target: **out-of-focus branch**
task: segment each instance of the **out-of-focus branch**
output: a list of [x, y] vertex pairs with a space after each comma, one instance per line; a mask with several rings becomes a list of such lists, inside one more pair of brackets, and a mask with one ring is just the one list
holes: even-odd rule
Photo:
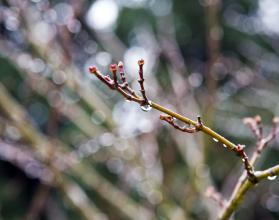
[[[82, 163], [77, 164], [78, 168], [75, 168], [75, 164], [71, 163], [71, 158], [67, 158], [68, 154], [64, 159], [65, 163], [62, 167], [65, 167], [62, 171], [66, 168], [68, 168], [68, 172], [75, 176], [78, 176], [83, 181], [90, 186], [104, 198], [110, 203], [117, 208], [126, 216], [130, 219], [139, 219], [139, 216], [141, 216], [145, 219], [154, 219], [153, 214], [146, 208], [141, 206], [128, 197], [122, 192], [116, 188], [111, 184], [103, 178], [92, 168], [86, 166]], [[44, 161], [49, 160], [49, 152], [53, 150], [52, 145], [43, 134], [40, 133], [28, 122], [26, 113], [9, 95], [5, 89], [0, 83], [0, 110], [3, 112], [14, 122], [24, 138], [29, 142], [30, 142], [32, 147], [37, 151], [40, 157], [40, 160]], [[57, 141], [53, 141], [55, 144], [55, 155], [61, 155], [61, 152], [67, 152], [70, 148]], [[56, 167], [52, 167], [54, 172], [62, 172], [56, 169]], [[64, 157], [65, 157], [65, 153], [63, 153]]]
[[218, 60], [220, 56], [220, 31], [218, 15], [220, 5], [220, 1], [218, 0], [207, 0], [205, 1], [206, 7], [207, 17], [207, 36], [208, 58], [209, 60], [208, 63], [207, 82], [209, 97], [210, 95], [209, 99], [210, 103], [205, 107], [210, 107], [210, 112], [206, 111], [210, 114], [213, 109], [211, 108], [215, 106], [211, 104], [214, 103], [216, 92], [217, 83], [215, 73], [216, 75], [216, 70], [215, 65]]
[[226, 205], [227, 201], [224, 199], [220, 193], [216, 191], [214, 187], [210, 186], [211, 187], [208, 187], [205, 194], [207, 197], [212, 199], [213, 200], [222, 208]]
[[250, 129], [257, 139], [259, 141], [262, 137], [263, 133], [262, 135], [262, 132], [261, 117], [257, 115], [253, 118], [250, 117], [246, 118], [243, 119], [243, 123], [249, 128], [250, 128]]
[[[0, 153], [1, 159], [9, 162], [21, 169], [29, 176], [33, 178], [38, 178], [43, 184], [36, 195], [32, 204], [31, 208], [27, 214], [24, 219], [28, 220], [31, 219], [35, 219], [43, 205], [49, 190], [52, 187], [58, 187], [66, 201], [70, 204], [73, 209], [78, 211], [84, 219], [90, 220], [93, 218], [98, 220], [98, 213], [102, 212], [93, 204], [89, 200], [81, 188], [76, 184], [67, 178], [60, 172], [53, 172], [53, 167], [50, 166], [39, 161], [35, 152], [29, 149], [25, 146], [17, 146], [6, 143], [0, 139]], [[29, 172], [27, 168], [29, 163], [38, 168], [38, 172]], [[77, 197], [81, 196], [83, 199], [78, 200]], [[40, 173], [42, 175], [36, 175]], [[75, 189], [75, 192], [72, 190]]]
[[[255, 151], [254, 152], [251, 158], [251, 163], [254, 164], [260, 156], [262, 151], [264, 150], [271, 141], [275, 139], [279, 132], [279, 119], [278, 117], [274, 117], [276, 118], [273, 118], [271, 131], [270, 132], [266, 137], [264, 137], [261, 135], [257, 142]], [[257, 129], [262, 129], [261, 126], [261, 124], [259, 124], [259, 128]]]
[[49, 195], [50, 187], [45, 185], [41, 185], [43, 184], [39, 185], [34, 196], [32, 200], [31, 205], [27, 213], [24, 218], [24, 220], [27, 220], [38, 219], [40, 213], [44, 207], [44, 205]]

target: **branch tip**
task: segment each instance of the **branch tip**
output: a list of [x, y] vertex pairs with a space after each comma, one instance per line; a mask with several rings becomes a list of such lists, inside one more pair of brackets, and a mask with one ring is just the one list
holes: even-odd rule
[[145, 90], [144, 86], [144, 82], [143, 69], [144, 61], [145, 60], [142, 59], [138, 60], [139, 70], [139, 77], [138, 81], [140, 85], [140, 91], [144, 100], [143, 105], [148, 103], [148, 99], [147, 99]]
[[116, 74], [117, 70], [117, 65], [115, 64], [111, 64], [110, 67], [110, 71], [114, 74]]
[[198, 124], [197, 123], [196, 130], [199, 131], [200, 131], [203, 125], [203, 123], [201, 119], [201, 116], [197, 116], [197, 120]]
[[145, 59], [142, 59], [138, 60], [138, 64], [141, 68], [143, 66], [145, 61], [143, 60]]
[[257, 114], [254, 118], [255, 121], [257, 125], [261, 124], [262, 120], [260, 116], [258, 115]]
[[89, 72], [92, 74], [96, 74], [98, 70], [96, 66], [90, 66], [89, 68]]
[[114, 86], [117, 87], [118, 86], [117, 77], [117, 65], [115, 64], [111, 64], [110, 67], [110, 71], [111, 71], [113, 76]]
[[119, 61], [118, 64], [118, 68], [120, 68], [120, 69], [124, 67], [124, 65], [122, 61]]
[[274, 117], [272, 121], [272, 122], [274, 125], [278, 125], [279, 123], [279, 117]]

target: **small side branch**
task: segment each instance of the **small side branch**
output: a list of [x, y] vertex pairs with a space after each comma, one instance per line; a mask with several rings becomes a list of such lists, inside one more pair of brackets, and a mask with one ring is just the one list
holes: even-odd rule
[[[194, 127], [179, 126], [175, 121], [177, 120], [173, 117], [168, 115], [160, 115], [160, 119], [164, 121], [165, 121], [171, 125], [175, 128], [183, 132], [190, 133], [195, 133], [201, 130], [201, 128], [203, 125], [201, 121], [201, 119], [199, 115], [198, 117], [198, 121], [196, 126]], [[187, 123], [188, 126], [192, 126], [191, 125]]]
[[145, 104], [145, 100], [137, 95], [135, 93], [128, 85], [126, 81], [121, 84], [118, 83], [117, 78], [117, 68], [116, 64], [112, 64], [110, 67], [113, 77], [113, 79], [110, 78], [110, 76], [105, 76], [94, 66], [89, 67], [89, 69], [90, 73], [95, 75], [98, 79], [108, 86], [110, 89], [115, 90], [116, 90], [126, 98], [127, 100], [136, 102], [142, 105], [144, 102]]
[[270, 132], [267, 136], [263, 137], [263, 135], [258, 139], [257, 140], [256, 148], [252, 156], [251, 161], [252, 166], [260, 156], [262, 152], [268, 145], [271, 141], [275, 139], [279, 132], [279, 117], [274, 117], [272, 123], [272, 127]]
[[263, 136], [262, 121], [260, 116], [256, 115], [258, 116], [253, 117], [255, 118], [250, 117], [246, 118], [243, 119], [243, 123], [249, 128], [250, 128], [252, 132], [255, 136], [258, 139], [256, 140], [260, 140], [264, 137]]
[[145, 60], [141, 59], [138, 61], [139, 71], [139, 77], [138, 81], [140, 85], [140, 91], [145, 102], [144, 104], [148, 103], [148, 99], [147, 99], [145, 90], [144, 85], [143, 69], [144, 61]]

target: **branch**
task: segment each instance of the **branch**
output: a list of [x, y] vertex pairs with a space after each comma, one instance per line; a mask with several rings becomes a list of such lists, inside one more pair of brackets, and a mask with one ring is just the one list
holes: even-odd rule
[[279, 164], [275, 166], [270, 168], [263, 171], [259, 171], [255, 172], [255, 177], [257, 181], [255, 182], [251, 182], [250, 179], [247, 178], [239, 188], [236, 194], [233, 199], [231, 199], [224, 211], [221, 215], [219, 219], [220, 220], [225, 220], [229, 219], [229, 218], [236, 209], [241, 202], [242, 202], [243, 198], [247, 191], [259, 182], [266, 179], [275, 179], [270, 177], [274, 177], [279, 174]]
[[[113, 80], [108, 76], [104, 76], [101, 72], [97, 70], [97, 67], [93, 66], [89, 67], [89, 72], [97, 77], [102, 82], [107, 85], [110, 89], [115, 90], [127, 99], [138, 103], [142, 106], [147, 105], [151, 108], [155, 109], [168, 115], [167, 116], [161, 115], [160, 119], [167, 122], [177, 129], [184, 132], [190, 133], [194, 133], [200, 131], [212, 137], [216, 141], [221, 143], [228, 149], [232, 151], [236, 152], [241, 156], [244, 161], [245, 168], [251, 177], [253, 176], [253, 166], [249, 163], [248, 158], [243, 149], [239, 152], [239, 146], [233, 143], [224, 137], [202, 123], [199, 116], [197, 121], [192, 120], [175, 112], [156, 103], [146, 98], [144, 86], [143, 70], [144, 60], [142, 59], [138, 61], [139, 71], [139, 80], [141, 96], [138, 95], [129, 87], [125, 77], [123, 63], [119, 61], [118, 67], [123, 84], [122, 85], [117, 83], [116, 64], [111, 65], [111, 69], [113, 76]], [[185, 123], [193, 128], [181, 127], [175, 123], [175, 119]]]
[[[243, 172], [236, 185], [231, 196], [227, 205], [221, 212], [220, 219], [228, 219], [235, 210], [242, 200], [241, 200], [247, 190], [257, 183], [259, 181], [265, 178], [271, 177], [278, 174], [277, 168], [273, 167], [265, 171], [259, 171], [253, 172], [253, 176], [249, 178], [249, 173], [250, 172]], [[264, 138], [262, 134], [262, 130], [261, 117], [257, 116], [253, 118], [248, 118], [244, 119], [244, 124], [248, 126], [252, 131], [257, 138], [257, 142], [255, 150], [250, 161], [250, 165], [253, 166], [261, 155], [261, 153], [274, 138], [278, 135], [279, 131], [278, 127], [279, 123], [279, 117], [275, 117], [273, 120], [273, 125], [271, 130], [269, 134]], [[247, 181], [246, 174], [248, 175], [248, 179]], [[258, 174], [264, 175], [262, 176]], [[247, 167], [246, 170], [247, 171]]]
[[[176, 120], [174, 117], [166, 115], [160, 115], [160, 119], [164, 121], [165, 121], [171, 125], [175, 128], [183, 132], [191, 133], [195, 133], [201, 130], [201, 128], [203, 125], [201, 121], [201, 119], [198, 115], [198, 125], [194, 127], [188, 127], [184, 126], [182, 127], [175, 123], [175, 119]], [[191, 126], [190, 124], [187, 125]]]
[[[36, 152], [33, 151], [27, 148], [27, 146], [22, 145], [18, 145], [7, 143], [0, 139], [0, 150], [1, 160], [7, 161], [16, 166], [24, 172], [29, 176], [33, 178], [38, 178], [44, 185], [41, 186], [48, 187], [57, 187], [67, 201], [74, 209], [79, 211], [84, 218], [89, 220], [96, 217], [100, 211], [88, 198], [80, 187], [62, 173], [60, 172], [53, 172], [53, 168], [48, 164], [46, 164], [36, 158]], [[73, 186], [83, 195], [85, 199], [79, 201], [73, 196], [73, 192], [69, 186]], [[39, 172], [31, 172], [26, 168], [29, 164], [35, 165]], [[25, 219], [33, 219], [34, 215], [37, 210], [31, 209], [33, 213], [28, 213]], [[37, 203], [33, 204], [35, 209], [40, 208], [42, 201], [38, 201], [38, 199], [35, 199]], [[54, 175], [56, 175], [56, 177], [59, 181], [55, 180]], [[42, 194], [40, 192], [40, 197], [41, 199]], [[45, 187], [43, 190], [47, 190]]]
[[[260, 177], [255, 175], [254, 168], [253, 166], [256, 159], [264, 147], [272, 140], [273, 140], [278, 132], [279, 119], [277, 118], [273, 120], [273, 127], [271, 132], [267, 137], [263, 138], [261, 120], [259, 116], [252, 118], [245, 119], [244, 122], [252, 131], [255, 135], [258, 141], [256, 153], [253, 155], [253, 159], [249, 161], [248, 157], [244, 150], [244, 146], [239, 144], [237, 145], [227, 139], [202, 123], [199, 116], [197, 121], [192, 120], [158, 104], [146, 98], [144, 86], [143, 69], [144, 62], [142, 59], [138, 61], [139, 69], [139, 81], [141, 94], [142, 96], [137, 95], [128, 85], [125, 78], [123, 78], [124, 74], [124, 69], [122, 61], [118, 66], [123, 85], [119, 85], [117, 81], [116, 65], [113, 66], [113, 70], [111, 69], [113, 76], [113, 81], [109, 76], [105, 76], [94, 67], [90, 67], [89, 71], [93, 74], [109, 87], [110, 89], [118, 91], [125, 98], [138, 103], [142, 106], [147, 105], [151, 108], [155, 109], [166, 114], [160, 116], [160, 119], [166, 121], [175, 128], [183, 132], [194, 133], [200, 131], [210, 136], [216, 141], [221, 143], [228, 149], [236, 153], [241, 159], [244, 165], [245, 170], [238, 182], [234, 192], [231, 197], [227, 205], [223, 209], [223, 214], [221, 214], [221, 219], [227, 219], [237, 207], [247, 190], [262, 179]], [[190, 127], [180, 126], [174, 120], [180, 120]]]
[[272, 140], [274, 140], [277, 135], [278, 135], [279, 131], [278, 126], [279, 128], [279, 117], [274, 117], [272, 123], [272, 127], [270, 132], [267, 136], [263, 137], [263, 134], [261, 120], [260, 116], [256, 116], [253, 118], [246, 118], [243, 120], [244, 124], [248, 126], [257, 139], [256, 148], [252, 156], [251, 160], [251, 164], [254, 165], [256, 161], [260, 156], [261, 153]]
[[249, 162], [248, 157], [244, 150], [244, 147], [246, 146], [238, 144], [236, 148], [234, 148], [234, 150], [238, 156], [242, 158], [242, 161], [244, 165], [245, 169], [247, 173], [247, 175], [251, 182], [257, 182], [257, 180], [255, 178], [254, 169], [251, 163]]
[[250, 128], [252, 132], [255, 136], [258, 139], [256, 140], [261, 140], [262, 138], [263, 133], [262, 132], [262, 124], [261, 117], [257, 115], [253, 118], [250, 117], [246, 118], [243, 119], [243, 123], [249, 128]]

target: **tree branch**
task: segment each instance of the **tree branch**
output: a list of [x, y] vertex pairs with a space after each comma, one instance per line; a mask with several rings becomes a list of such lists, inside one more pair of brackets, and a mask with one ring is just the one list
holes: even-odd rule
[[[278, 117], [273, 118], [273, 125], [271, 130], [269, 134], [265, 137], [263, 137], [262, 130], [261, 117], [257, 116], [253, 118], [248, 118], [244, 119], [244, 124], [248, 126], [253, 132], [257, 139], [256, 147], [253, 153], [252, 157], [249, 164], [253, 167], [256, 162], [260, 156], [262, 152], [266, 147], [276, 136], [279, 132], [278, 126], [279, 122]], [[259, 176], [258, 177], [259, 173], [265, 172], [263, 173], [269, 172], [268, 170], [264, 171], [257, 171], [253, 173], [255, 175], [251, 178], [248, 179], [250, 183], [247, 182], [246, 173], [249, 177], [249, 172], [244, 171], [240, 177], [234, 189], [232, 194], [226, 207], [221, 210], [220, 219], [228, 219], [233, 212], [234, 212], [241, 201], [241, 197], [243, 197], [247, 190], [250, 188], [260, 180], [264, 178], [264, 177]], [[269, 175], [272, 176], [272, 173]], [[274, 171], [269, 171], [272, 172]]]
[[270, 168], [263, 171], [259, 171], [255, 172], [255, 182], [252, 182], [250, 179], [246, 178], [244, 182], [241, 185], [238, 190], [234, 197], [230, 200], [224, 210], [219, 219], [220, 220], [227, 220], [237, 208], [238, 206], [242, 201], [247, 191], [259, 182], [268, 178], [273, 177], [279, 174], [279, 164], [275, 166]]
[[[151, 108], [155, 109], [168, 115], [189, 125], [191, 125], [195, 127], [195, 128], [199, 128], [200, 130], [201, 131], [215, 139], [226, 146], [229, 150], [234, 150], [232, 149], [236, 148], [236, 144], [233, 143], [221, 135], [214, 131], [210, 128], [204, 125], [201, 126], [200, 122], [192, 120], [175, 112], [156, 103], [150, 100], [148, 100], [148, 104], [149, 104]], [[123, 85], [114, 86], [114, 81], [108, 76], [104, 76], [100, 71], [99, 72], [95, 66], [91, 66], [90, 68], [89, 66], [89, 72], [93, 74], [111, 89], [119, 92], [125, 98], [138, 103], [142, 105], [146, 104], [146, 101], [144, 97], [141, 97], [134, 92], [131, 88], [127, 86], [131, 90], [133, 91], [133, 94], [125, 92], [123, 86]], [[142, 68], [142, 61], [141, 59], [138, 63], [140, 68]], [[123, 69], [123, 64], [121, 61], [121, 66]], [[141, 85], [144, 82], [140, 82]]]
[[[228, 149], [236, 153], [241, 159], [244, 165], [245, 170], [241, 177], [240, 177], [233, 194], [227, 204], [222, 203], [223, 209], [220, 219], [228, 219], [230, 216], [236, 209], [246, 192], [255, 184], [269, 175], [276, 175], [279, 171], [277, 171], [277, 167], [268, 169], [268, 171], [261, 171], [265, 173], [259, 176], [255, 174], [253, 165], [261, 152], [268, 143], [273, 140], [278, 132], [278, 127], [279, 121], [277, 117], [273, 121], [273, 127], [271, 132], [267, 137], [263, 138], [261, 120], [259, 116], [252, 118], [245, 119], [244, 122], [252, 131], [258, 140], [257, 149], [255, 152], [251, 161], [249, 161], [248, 157], [244, 150], [244, 145], [235, 144], [202, 123], [199, 116], [197, 121], [192, 120], [158, 104], [152, 101], [147, 99], [145, 95], [143, 75], [143, 66], [144, 62], [142, 59], [138, 61], [140, 78], [139, 82], [142, 96], [137, 95], [128, 85], [125, 78], [123, 78], [124, 74], [122, 61], [118, 66], [122, 80], [124, 85], [120, 86], [117, 82], [117, 78], [115, 66], [112, 72], [113, 74], [113, 80], [108, 76], [105, 77], [102, 73], [98, 71], [96, 67], [90, 67], [89, 70], [92, 73], [110, 88], [110, 89], [118, 91], [125, 98], [138, 103], [142, 106], [147, 104], [152, 108], [164, 113], [168, 115], [161, 115], [159, 119], [166, 121], [175, 128], [181, 131], [189, 133], [193, 133], [200, 131], [210, 136], [216, 141], [221, 143]], [[190, 127], [182, 126], [184, 127], [179, 126], [174, 120], [178, 120], [190, 126]], [[126, 92], [127, 88], [129, 88], [128, 93]], [[257, 174], [259, 174], [258, 170]]]

